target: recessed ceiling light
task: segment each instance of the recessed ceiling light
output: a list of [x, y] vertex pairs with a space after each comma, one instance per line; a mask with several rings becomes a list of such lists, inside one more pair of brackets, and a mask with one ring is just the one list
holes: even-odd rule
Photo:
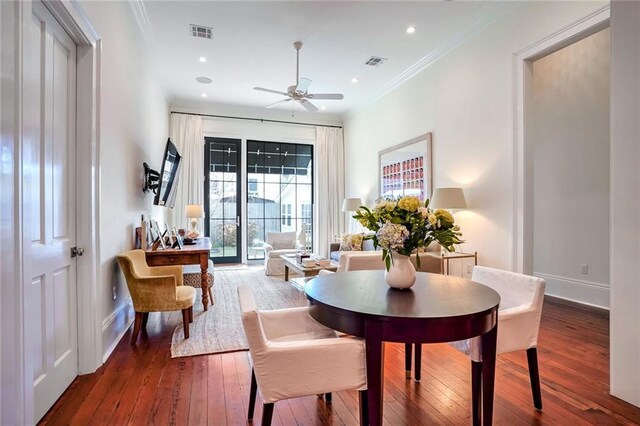
[[359, 81], [359, 79], [355, 77], [354, 76], [351, 80], [352, 83], [358, 83]]
[[206, 63], [207, 60], [206, 57], [202, 56], [200, 57], [199, 58], [199, 62], [204, 63]]
[[207, 94], [206, 93], [202, 93], [201, 96], [202, 98], [206, 98], [207, 96]]
[[209, 77], [204, 76], [200, 76], [196, 78], [196, 81], [202, 84], [210, 84], [212, 83], [212, 79]]
[[407, 33], [409, 34], [413, 34], [416, 30], [417, 29], [413, 26], [409, 26], [406, 30]]
[[326, 106], [320, 106], [321, 111], [322, 110], [325, 110], [326, 108]]

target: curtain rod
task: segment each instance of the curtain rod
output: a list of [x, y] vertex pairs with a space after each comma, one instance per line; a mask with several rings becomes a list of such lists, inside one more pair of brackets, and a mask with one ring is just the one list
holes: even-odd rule
[[266, 119], [253, 118], [245, 117], [229, 116], [208, 114], [192, 113], [177, 111], [171, 111], [170, 114], [181, 114], [188, 115], [209, 117], [229, 119], [244, 120], [253, 121], [268, 122], [286, 124], [317, 127], [317, 126], [333, 128], [338, 128], [342, 129], [342, 126], [334, 125], [329, 125], [306, 123], [294, 122], [278, 120]]

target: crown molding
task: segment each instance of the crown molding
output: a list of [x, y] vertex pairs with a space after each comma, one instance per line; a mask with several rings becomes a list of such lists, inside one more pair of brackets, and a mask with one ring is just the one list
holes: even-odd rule
[[153, 41], [154, 39], [152, 27], [146, 9], [146, 7], [143, 0], [129, 0], [128, 3], [130, 5], [135, 21], [144, 41], [146, 47], [152, 64], [153, 73], [159, 84], [160, 89], [169, 105], [169, 98], [166, 89], [162, 83], [161, 77], [157, 72], [160, 68], [160, 64], [157, 53], [155, 49]]
[[348, 116], [354, 110], [374, 103], [387, 94], [400, 86], [418, 74], [461, 45], [477, 34], [497, 19], [503, 16], [516, 8], [521, 6], [521, 4], [507, 4], [501, 3], [481, 19], [463, 31], [458, 33], [445, 42], [394, 78], [376, 91], [367, 102], [347, 112], [344, 116]]

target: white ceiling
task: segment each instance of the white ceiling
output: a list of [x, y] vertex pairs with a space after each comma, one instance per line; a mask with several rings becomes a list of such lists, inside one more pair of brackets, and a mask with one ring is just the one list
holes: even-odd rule
[[[255, 85], [284, 91], [295, 82], [295, 53], [292, 42], [299, 40], [304, 43], [300, 57], [300, 76], [313, 79], [309, 93], [344, 93], [344, 101], [313, 101], [318, 107], [325, 106], [318, 114], [341, 114], [371, 101], [410, 74], [407, 70], [446, 47], [489, 19], [502, 7], [501, 3], [477, 1], [415, 2], [326, 2], [306, 1], [284, 2], [242, 2], [143, 1], [139, 3], [145, 35], [150, 41], [164, 89], [171, 102], [203, 101], [200, 93], [207, 92], [206, 102], [253, 107], [265, 106], [282, 98], [278, 95], [253, 91]], [[189, 24], [213, 27], [213, 40], [208, 40], [191, 37]], [[363, 65], [372, 54], [389, 59], [378, 68]], [[214, 84], [203, 85], [194, 81], [197, 76], [210, 76]], [[416, 26], [416, 32], [410, 35], [405, 32], [409, 25]], [[197, 62], [200, 55], [208, 58], [206, 63]], [[360, 79], [356, 85], [350, 81], [353, 77]], [[304, 110], [297, 104], [296, 110]]]

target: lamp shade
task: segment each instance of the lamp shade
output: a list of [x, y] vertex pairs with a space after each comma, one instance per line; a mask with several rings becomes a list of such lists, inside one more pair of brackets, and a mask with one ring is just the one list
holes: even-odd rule
[[463, 190], [462, 188], [436, 188], [433, 193], [430, 205], [431, 208], [454, 209], [467, 209], [467, 205]]
[[188, 218], [204, 218], [205, 216], [204, 212], [203, 205], [186, 205], [185, 208], [185, 216]]
[[362, 205], [362, 200], [359, 198], [345, 198], [343, 202], [342, 208], [342, 212], [354, 212], [359, 209]]

